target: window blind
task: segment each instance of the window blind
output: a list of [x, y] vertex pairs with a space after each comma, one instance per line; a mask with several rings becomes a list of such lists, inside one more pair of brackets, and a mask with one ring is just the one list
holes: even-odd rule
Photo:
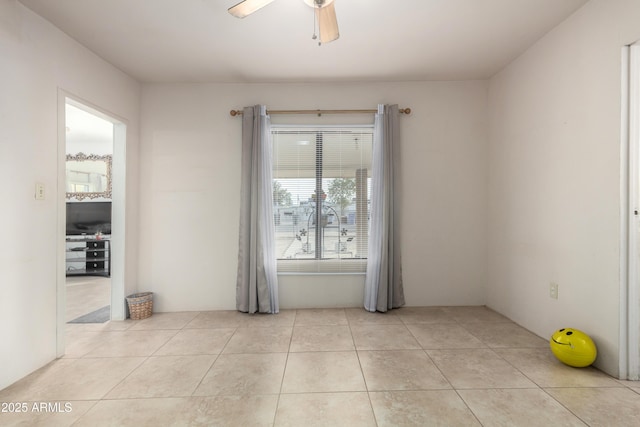
[[273, 185], [274, 221], [276, 232], [276, 246], [278, 273], [362, 273], [366, 271], [366, 266], [369, 226], [370, 190], [373, 126], [304, 127], [280, 125], [272, 128], [273, 154]]

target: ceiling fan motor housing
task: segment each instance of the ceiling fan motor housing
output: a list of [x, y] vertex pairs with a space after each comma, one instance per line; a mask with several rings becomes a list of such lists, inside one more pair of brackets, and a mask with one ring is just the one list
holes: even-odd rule
[[305, 3], [309, 6], [315, 8], [322, 8], [327, 6], [332, 3], [333, 3], [334, 0], [304, 0]]

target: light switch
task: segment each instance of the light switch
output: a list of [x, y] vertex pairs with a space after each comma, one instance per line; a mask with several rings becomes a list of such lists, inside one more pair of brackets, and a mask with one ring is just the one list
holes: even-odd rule
[[35, 188], [35, 199], [38, 200], [44, 200], [45, 198], [45, 184], [43, 183], [36, 183]]

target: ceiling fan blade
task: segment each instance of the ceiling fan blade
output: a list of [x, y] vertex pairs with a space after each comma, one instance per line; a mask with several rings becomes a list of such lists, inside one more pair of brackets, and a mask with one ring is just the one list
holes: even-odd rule
[[336, 13], [335, 11], [334, 2], [333, 2], [321, 8], [316, 8], [316, 12], [320, 33], [320, 41], [323, 43], [327, 43], [335, 40], [339, 38], [339, 33]]
[[275, 0], [244, 0], [239, 3], [235, 5], [228, 9], [228, 12], [232, 15], [238, 18], [243, 18], [253, 13]]

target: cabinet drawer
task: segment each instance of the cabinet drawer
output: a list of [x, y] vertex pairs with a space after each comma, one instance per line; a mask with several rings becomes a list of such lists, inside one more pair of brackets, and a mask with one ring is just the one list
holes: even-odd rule
[[86, 257], [86, 259], [89, 260], [95, 258], [104, 258], [106, 255], [106, 251], [103, 249], [96, 249], [88, 248], [86, 252], [85, 251]]
[[105, 262], [103, 261], [87, 261], [86, 264], [86, 271], [88, 272], [92, 272], [104, 270], [105, 266]]
[[93, 249], [104, 249], [105, 247], [105, 241], [88, 241], [87, 243], [86, 241], [86, 245], [88, 249], [88, 250]]

